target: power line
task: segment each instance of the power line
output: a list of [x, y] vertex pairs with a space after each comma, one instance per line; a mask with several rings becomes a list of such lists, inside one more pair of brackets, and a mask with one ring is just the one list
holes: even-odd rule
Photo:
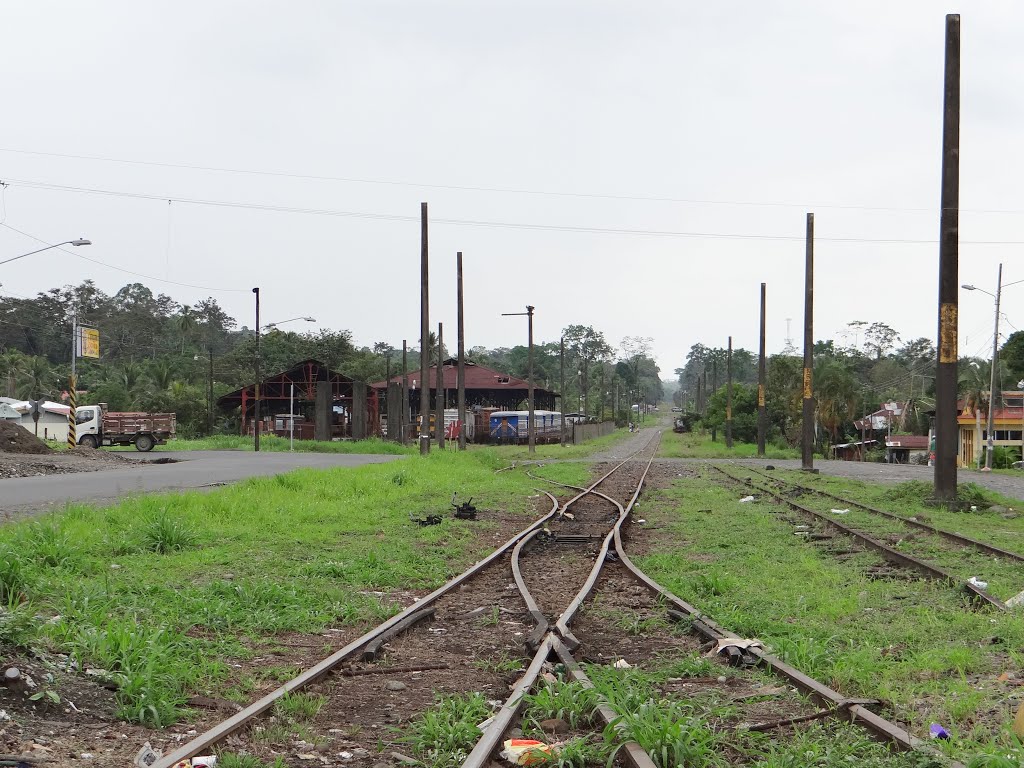
[[104, 162], [140, 166], [239, 174], [291, 179], [444, 190], [575, 198], [676, 203], [702, 205], [833, 209], [844, 210], [932, 212], [932, 208], [894, 207], [834, 204], [817, 204], [757, 201], [724, 200], [637, 195], [594, 193], [471, 185], [457, 185], [333, 176], [290, 172], [284, 172], [127, 159], [98, 156], [34, 151], [0, 147], [0, 152], [47, 157]]
[[[419, 217], [406, 215], [310, 208], [209, 199], [177, 197], [165, 194], [138, 193], [89, 187], [81, 187], [7, 178], [8, 183], [26, 188], [147, 200], [205, 206], [284, 213], [405, 222], [419, 222]], [[432, 224], [541, 231], [548, 231], [653, 237], [793, 242], [804, 242], [803, 235], [776, 235], [618, 228], [478, 220], [437, 218], [430, 220]], [[903, 245], [933, 245], [939, 242], [935, 239], [841, 237], [817, 236], [816, 241], [836, 243]], [[961, 245], [1024, 245], [1024, 241], [1008, 240], [1003, 241], [987, 240], [983, 241], [961, 240]], [[199, 287], [153, 277], [149, 279], [192, 287]], [[207, 289], [222, 291], [244, 291], [244, 289]], [[75, 253], [80, 258], [91, 259]]]
[[[210, 287], [166, 279], [148, 275], [111, 264], [102, 261], [62, 247], [57, 247], [56, 250], [83, 260], [138, 277], [158, 282], [207, 291], [220, 292], [244, 292], [248, 289]], [[30, 234], [0, 221], [1, 226], [45, 245], [53, 245], [47, 241]]]

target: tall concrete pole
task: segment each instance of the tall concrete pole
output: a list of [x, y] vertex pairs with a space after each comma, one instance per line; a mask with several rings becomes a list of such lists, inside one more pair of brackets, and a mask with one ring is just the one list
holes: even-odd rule
[[1002, 272], [1002, 263], [999, 263], [997, 289], [995, 296], [995, 314], [993, 348], [990, 377], [990, 391], [987, 418], [987, 437], [985, 471], [991, 471], [992, 467], [994, 448], [994, 412], [1000, 399], [997, 395], [997, 380], [999, 341], [999, 326], [1002, 282], [1001, 278]]
[[528, 323], [528, 404], [529, 422], [528, 431], [529, 445], [528, 452], [532, 454], [536, 453], [536, 428], [534, 416], [535, 408], [534, 383], [534, 354], [533, 331], [533, 316], [535, 307], [527, 305]]
[[954, 501], [957, 496], [957, 449], [959, 440], [957, 416], [958, 310], [958, 257], [960, 80], [960, 18], [958, 14], [948, 14], [946, 18], [941, 187], [938, 312], [938, 339], [936, 385], [934, 488], [935, 500], [942, 502]]
[[564, 335], [560, 340], [560, 399], [561, 419], [560, 442], [563, 448], [566, 444], [566, 432], [565, 409], [564, 405], [565, 401], [565, 348]]
[[733, 391], [732, 368], [732, 337], [728, 336], [727, 363], [727, 399], [725, 429], [725, 439], [726, 447], [730, 449], [733, 447], [732, 422], [732, 399]]
[[757, 403], [758, 407], [757, 456], [761, 458], [765, 457], [767, 422], [766, 401], [765, 397], [766, 379], [766, 284], [762, 282], [760, 297], [760, 331]]
[[420, 387], [419, 410], [420, 420], [419, 439], [420, 455], [428, 455], [430, 450], [429, 418], [430, 414], [429, 353], [429, 336], [430, 332], [429, 319], [428, 262], [428, 205], [424, 201], [421, 205], [421, 316], [420, 363]]
[[445, 448], [444, 410], [446, 405], [443, 377], [443, 324], [438, 322], [438, 328], [436, 360], [436, 367], [435, 414], [435, 435], [439, 448]]
[[466, 423], [467, 415], [465, 397], [465, 342], [464, 309], [463, 264], [462, 252], [457, 252], [457, 312], [458, 358], [457, 381], [457, 398], [458, 418], [460, 425], [458, 440], [458, 447], [460, 451], [466, 450]]
[[401, 429], [401, 440], [403, 445], [408, 444], [410, 424], [410, 412], [408, 370], [408, 349], [407, 340], [403, 338], [402, 367], [402, 406]]
[[801, 448], [802, 470], [813, 471], [814, 428], [815, 404], [813, 397], [813, 256], [814, 234], [814, 213], [807, 213], [806, 222], [805, 271], [804, 344], [803, 373], [802, 421], [802, 435]]

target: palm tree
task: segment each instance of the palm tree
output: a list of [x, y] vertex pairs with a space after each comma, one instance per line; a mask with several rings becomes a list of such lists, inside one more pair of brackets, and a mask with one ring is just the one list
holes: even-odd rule
[[818, 420], [829, 435], [831, 443], [839, 442], [843, 425], [849, 421], [855, 411], [858, 395], [857, 385], [850, 371], [838, 362], [828, 361], [821, 365], [815, 376], [815, 394], [817, 401]]
[[18, 388], [19, 396], [26, 399], [36, 399], [42, 397], [54, 397], [58, 384], [56, 373], [45, 358], [36, 356], [28, 357], [20, 370], [20, 376]]
[[[173, 325], [181, 337], [181, 351], [184, 354], [186, 344], [190, 339], [198, 326], [196, 313], [192, 309], [190, 305], [183, 305], [179, 315], [173, 319]], [[161, 388], [166, 390], [166, 387]]]
[[981, 448], [982, 442], [982, 434], [981, 417], [983, 412], [987, 415], [989, 410], [991, 397], [990, 387], [991, 363], [978, 360], [965, 360], [963, 365], [959, 367], [958, 376], [958, 391], [962, 396], [964, 400], [962, 415], [968, 416], [973, 413], [975, 420], [975, 453], [978, 460], [984, 455]]
[[122, 364], [118, 377], [119, 381], [130, 395], [134, 394], [134, 390], [139, 383], [143, 373], [142, 367], [137, 363], [133, 361], [127, 361]]
[[159, 359], [149, 364], [147, 371], [148, 377], [158, 391], [166, 391], [170, 386], [173, 380], [175, 371], [174, 367], [167, 359]]
[[25, 362], [25, 358], [23, 354], [17, 350], [9, 350], [0, 354], [0, 377], [5, 385], [6, 396], [11, 397], [15, 397], [16, 387], [16, 380], [21, 373]]

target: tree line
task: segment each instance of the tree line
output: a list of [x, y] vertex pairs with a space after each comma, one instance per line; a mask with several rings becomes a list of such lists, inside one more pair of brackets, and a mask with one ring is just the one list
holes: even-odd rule
[[[71, 308], [75, 310], [79, 324], [100, 330], [101, 357], [97, 360], [81, 358], [77, 361], [78, 387], [88, 403], [106, 402], [112, 410], [166, 411], [178, 414], [179, 432], [186, 436], [235, 431], [237, 423], [217, 412], [212, 425], [208, 422], [209, 392], [212, 385], [214, 399], [253, 382], [256, 333], [227, 314], [212, 296], [189, 306], [136, 282], [126, 285], [111, 296], [98, 289], [91, 280], [78, 285], [55, 288], [28, 298], [0, 295], [0, 393], [13, 398], [58, 400], [66, 393], [71, 365]], [[572, 325], [565, 329], [566, 410], [579, 409], [590, 416], [611, 415], [618, 389], [619, 419], [627, 418], [630, 403], [657, 403], [662, 394], [658, 368], [651, 356], [651, 338], [628, 337], [614, 350], [602, 333], [588, 326]], [[302, 359], [312, 358], [355, 379], [372, 383], [401, 370], [401, 349], [383, 340], [367, 346], [356, 346], [349, 330], [305, 332], [267, 326], [260, 335], [260, 355], [263, 374], [281, 372]], [[527, 346], [490, 349], [480, 346], [467, 351], [467, 359], [525, 379], [528, 369]], [[559, 391], [560, 341], [535, 344], [535, 383]], [[431, 362], [436, 360], [437, 338], [431, 333], [425, 348]], [[419, 369], [420, 349], [410, 350], [409, 370]]]
[[[856, 321], [847, 325], [836, 339], [818, 340], [814, 346], [813, 384], [820, 447], [860, 439], [853, 422], [893, 401], [906, 405], [900, 431], [912, 434], [927, 434], [930, 424], [929, 411], [934, 411], [936, 356], [934, 344], [925, 337], [902, 341], [898, 332], [884, 323]], [[683, 367], [675, 369], [679, 383], [675, 402], [703, 419], [705, 427], [724, 428], [725, 415], [726, 348], [694, 344]], [[800, 443], [803, 359], [792, 346], [766, 359], [766, 408], [769, 420], [769, 439], [779, 445], [794, 446]], [[756, 439], [758, 354], [741, 348], [733, 350], [733, 433], [737, 440], [752, 442]], [[990, 406], [991, 361], [970, 356], [958, 360], [959, 395], [965, 404], [986, 414]], [[1001, 347], [997, 359], [996, 404], [1001, 390], [1019, 390], [1017, 384], [1024, 376], [1024, 332], [1014, 332]], [[707, 395], [697, 404], [697, 382], [707, 376]], [[712, 379], [717, 368], [717, 388]]]

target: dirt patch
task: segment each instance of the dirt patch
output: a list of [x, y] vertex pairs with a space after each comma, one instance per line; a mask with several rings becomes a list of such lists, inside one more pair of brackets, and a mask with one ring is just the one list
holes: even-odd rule
[[10, 452], [0, 449], [0, 479], [28, 477], [98, 471], [151, 463], [126, 457], [120, 454], [81, 446], [65, 451], [54, 451], [20, 427], [14, 428], [25, 433], [29, 439], [37, 442], [45, 449], [43, 453]]
[[50, 447], [18, 424], [5, 420], [0, 420], [0, 452], [18, 454], [48, 454], [52, 452]]

